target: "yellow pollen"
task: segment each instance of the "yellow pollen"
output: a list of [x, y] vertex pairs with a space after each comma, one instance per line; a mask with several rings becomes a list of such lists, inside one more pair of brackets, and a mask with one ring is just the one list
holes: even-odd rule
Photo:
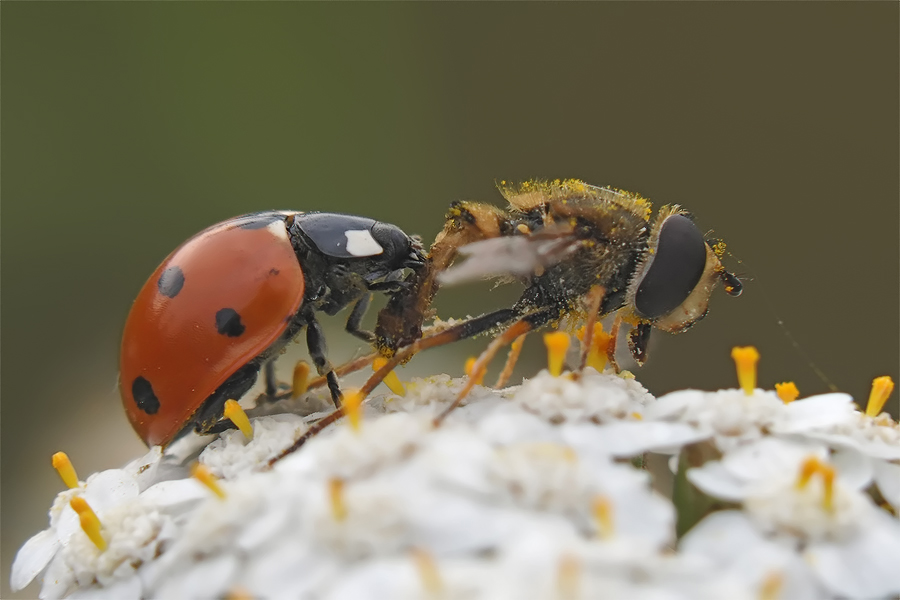
[[343, 399], [343, 405], [344, 411], [348, 418], [348, 421], [352, 429], [356, 432], [360, 431], [362, 415], [361, 408], [361, 404], [364, 397], [358, 390], [352, 390], [347, 393]]
[[250, 591], [243, 587], [238, 586], [232, 589], [225, 595], [224, 600], [254, 600], [254, 596]]
[[760, 587], [758, 596], [759, 600], [780, 600], [784, 585], [784, 575], [780, 572], [774, 571], [767, 574], [763, 580]]
[[[610, 335], [604, 331], [602, 323], [594, 323], [593, 330], [593, 334], [591, 338], [591, 347], [588, 351], [586, 366], [589, 366], [602, 373], [606, 366], [608, 358], [608, 350], [611, 339]], [[584, 326], [578, 330], [577, 337], [583, 341], [584, 333]]]
[[820, 462], [817, 457], [809, 457], [801, 464], [796, 483], [796, 488], [799, 490], [805, 488], [811, 478], [818, 470]]
[[71, 489], [78, 487], [78, 477], [70, 460], [64, 452], [57, 452], [52, 457], [52, 464], [55, 470], [56, 469], [65, 485]]
[[346, 519], [347, 515], [347, 510], [344, 498], [344, 493], [345, 481], [339, 478], [332, 478], [329, 482], [329, 495], [332, 513], [333, 518], [337, 521], [342, 521]]
[[561, 557], [559, 562], [557, 580], [559, 597], [565, 600], [571, 600], [579, 597], [581, 566], [577, 558], [571, 555], [567, 554]]
[[307, 392], [309, 383], [309, 376], [311, 369], [310, 365], [305, 361], [300, 360], [296, 364], [293, 372], [292, 385], [292, 390], [291, 394], [293, 400], [298, 398]]
[[873, 380], [872, 387], [866, 409], [866, 415], [873, 418], [879, 415], [883, 407], [894, 388], [894, 383], [889, 376], [878, 377]]
[[105, 550], [107, 546], [106, 542], [101, 533], [101, 524], [97, 516], [85, 500], [81, 497], [73, 497], [70, 502], [71, 508], [78, 514], [82, 530], [101, 552]]
[[786, 382], [782, 383], [776, 383], [775, 388], [777, 396], [782, 400], [784, 404], [788, 404], [799, 398], [799, 391], [794, 382]]
[[641, 413], [635, 412], [633, 412], [629, 415], [636, 420], [643, 420], [643, 417]]
[[[393, 370], [384, 378], [383, 382], [393, 393], [399, 396], [404, 396], [406, 392], [402, 383], [396, 374]], [[383, 357], [378, 357], [374, 359], [372, 366], [373, 371], [376, 372], [382, 368], [388, 361], [388, 359]]]
[[544, 340], [548, 353], [548, 369], [552, 376], [557, 377], [562, 373], [565, 358], [570, 342], [570, 336], [564, 332], [553, 332], [544, 334]]
[[530, 229], [527, 225], [523, 224], [519, 224], [518, 226], [517, 224], [517, 229], [520, 233], [524, 234], [528, 234], [532, 232], [531, 231]]
[[226, 494], [218, 482], [218, 478], [210, 472], [210, 470], [204, 465], [198, 462], [192, 465], [191, 470], [191, 475], [215, 494], [219, 498], [224, 500], [226, 498]]
[[823, 508], [827, 511], [832, 511], [834, 507], [833, 500], [833, 492], [836, 473], [835, 469], [829, 465], [824, 465], [820, 472], [823, 482], [824, 491], [823, 496]]
[[253, 428], [245, 412], [236, 400], [230, 399], [225, 402], [224, 411], [224, 416], [233, 422], [243, 434], [247, 440], [253, 440]]
[[486, 370], [482, 368], [476, 375], [474, 372], [474, 368], [477, 361], [476, 357], [471, 357], [467, 359], [464, 367], [464, 371], [469, 378], [474, 378], [476, 384], [481, 385], [486, 374]]
[[561, 460], [570, 463], [576, 463], [578, 456], [574, 449], [568, 446], [551, 442], [536, 442], [528, 445], [539, 457], [555, 460]]
[[801, 464], [796, 483], [796, 489], [801, 490], [805, 488], [813, 476], [817, 474], [821, 477], [823, 485], [823, 508], [827, 511], [833, 510], [833, 493], [834, 481], [836, 474], [834, 467], [821, 461], [817, 457], [813, 456], [808, 458]]
[[619, 377], [623, 379], [630, 380], [634, 380], [635, 376], [631, 371], [627, 370], [623, 370], [618, 373]]
[[752, 395], [756, 386], [757, 374], [757, 364], [759, 360], [759, 354], [755, 347], [750, 346], [746, 347], [733, 347], [731, 355], [736, 364], [738, 381], [741, 387], [746, 395]]
[[437, 565], [432, 555], [424, 549], [412, 548], [412, 557], [422, 583], [424, 589], [430, 596], [439, 596], [444, 588]]
[[593, 499], [592, 506], [592, 511], [599, 537], [604, 538], [611, 538], [614, 534], [613, 511], [613, 506], [610, 499], [602, 495], [598, 495]]

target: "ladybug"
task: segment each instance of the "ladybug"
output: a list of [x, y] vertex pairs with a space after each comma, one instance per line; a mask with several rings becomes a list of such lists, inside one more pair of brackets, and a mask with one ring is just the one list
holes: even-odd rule
[[240, 216], [214, 225], [186, 241], [165, 259], [142, 287], [128, 315], [123, 334], [120, 364], [120, 390], [124, 409], [134, 429], [147, 445], [166, 445], [188, 431], [209, 432], [222, 417], [225, 400], [242, 396], [255, 384], [261, 367], [266, 369], [267, 394], [273, 394], [276, 386], [272, 364], [279, 351], [305, 327], [309, 353], [320, 375], [326, 375], [334, 405], [340, 406], [341, 395], [337, 378], [326, 357], [326, 343], [315, 312], [333, 315], [355, 302], [346, 326], [348, 332], [370, 343], [374, 334], [359, 329], [374, 290], [393, 295], [403, 289], [407, 269], [418, 270], [425, 265], [420, 241], [395, 226], [364, 217], [324, 212], [271, 211]]

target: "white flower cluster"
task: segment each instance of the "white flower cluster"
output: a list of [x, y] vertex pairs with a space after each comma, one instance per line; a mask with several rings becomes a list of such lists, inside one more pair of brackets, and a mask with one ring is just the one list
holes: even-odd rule
[[[60, 494], [50, 512], [50, 527], [24, 544], [13, 565], [12, 586], [18, 590], [42, 576], [41, 598], [257, 598], [376, 599], [432, 598], [459, 599], [624, 598], [632, 599], [887, 598], [900, 593], [900, 522], [871, 499], [874, 493], [896, 509], [900, 506], [900, 429], [890, 418], [862, 416], [845, 394], [830, 394], [787, 403], [766, 391], [677, 392], [655, 400], [635, 381], [587, 369], [582, 375], [553, 377], [545, 371], [520, 386], [497, 391], [477, 386], [462, 405], [437, 429], [432, 419], [455, 398], [464, 381], [442, 376], [411, 382], [406, 396], [382, 396], [367, 403], [359, 430], [340, 422], [270, 468], [268, 461], [306, 432], [308, 419], [290, 415], [256, 417], [252, 441], [228, 430], [201, 452], [198, 460], [220, 479], [221, 497], [187, 475], [186, 460], [156, 450], [120, 470], [105, 471]], [[675, 540], [676, 504], [652, 489], [650, 474], [634, 465], [648, 452], [680, 456], [682, 465], [698, 454], [715, 457], [687, 468], [686, 479], [708, 496], [729, 502], [729, 509], [708, 514], [680, 540]], [[105, 550], [89, 540], [68, 502], [81, 495], [100, 519]]]

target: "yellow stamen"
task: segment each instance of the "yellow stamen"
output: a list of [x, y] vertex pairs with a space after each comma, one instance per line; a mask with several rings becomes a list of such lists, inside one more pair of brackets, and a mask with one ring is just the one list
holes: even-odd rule
[[70, 460], [64, 452], [57, 452], [52, 457], [52, 465], [57, 471], [65, 485], [71, 489], [78, 487], [78, 477]]
[[801, 464], [796, 483], [796, 489], [801, 490], [805, 488], [813, 476], [817, 474], [821, 477], [823, 485], [823, 508], [828, 511], [833, 510], [833, 490], [836, 473], [834, 467], [821, 461], [817, 457], [813, 456], [808, 458]]
[[619, 377], [623, 379], [630, 380], [634, 380], [635, 376], [631, 371], [627, 370], [623, 370], [618, 373]]
[[226, 498], [226, 494], [218, 482], [218, 478], [210, 472], [210, 469], [201, 463], [197, 462], [192, 465], [191, 470], [191, 475], [214, 493], [219, 498], [224, 500]]
[[752, 395], [756, 386], [757, 374], [757, 364], [759, 360], [759, 354], [755, 347], [750, 346], [746, 347], [733, 347], [731, 355], [736, 364], [738, 380], [741, 388], [743, 389], [746, 395]]
[[636, 412], [632, 412], [630, 415], [633, 419], [638, 420], [643, 420], [643, 415], [640, 413]]
[[822, 465], [822, 469], [820, 469], [820, 474], [822, 478], [824, 490], [823, 497], [823, 508], [829, 512], [833, 510], [833, 491], [836, 472], [833, 466], [829, 465]]
[[232, 399], [225, 401], [224, 414], [225, 417], [233, 422], [243, 434], [247, 440], [253, 440], [253, 428], [245, 412], [238, 402]]
[[345, 481], [339, 478], [332, 478], [329, 482], [329, 495], [332, 513], [333, 518], [337, 521], [343, 521], [347, 516], [347, 510], [344, 498], [344, 493]]
[[873, 379], [872, 387], [866, 409], [866, 415], [870, 417], [876, 417], [881, 412], [883, 407], [894, 388], [894, 383], [889, 376], [883, 376]]
[[[601, 323], [594, 323], [591, 339], [591, 347], [588, 351], [586, 365], [591, 367], [599, 372], [603, 372], [608, 361], [608, 350], [611, 339], [610, 334], [605, 332]], [[584, 326], [578, 330], [577, 335], [581, 341], [584, 337]]]
[[559, 594], [560, 598], [567, 600], [578, 598], [579, 594], [581, 570], [581, 566], [576, 557], [567, 554], [562, 556], [559, 562], [557, 580]]
[[361, 408], [361, 404], [363, 400], [363, 395], [357, 390], [351, 390], [343, 397], [343, 409], [348, 418], [348, 421], [352, 429], [357, 432], [360, 432], [362, 413]]
[[599, 537], [604, 538], [611, 538], [614, 534], [613, 511], [613, 506], [611, 501], [607, 496], [599, 495], [594, 498], [592, 505], [592, 510]]
[[809, 457], [801, 464], [796, 483], [796, 488], [799, 490], [805, 488], [811, 478], [818, 470], [820, 462], [817, 457]]
[[774, 571], [767, 574], [760, 587], [758, 596], [759, 600], [780, 600], [784, 585], [784, 575], [780, 572]]
[[[400, 396], [404, 396], [406, 392], [402, 383], [396, 374], [393, 370], [384, 378], [383, 382], [393, 393]], [[388, 361], [388, 359], [383, 357], [378, 357], [374, 359], [372, 366], [373, 371], [376, 372], [382, 368]]]
[[467, 359], [464, 367], [464, 371], [469, 378], [474, 378], [474, 380], [477, 385], [481, 385], [487, 370], [481, 369], [476, 375], [473, 371], [475, 367], [477, 360], [474, 356]]
[[777, 396], [782, 400], [784, 404], [788, 404], [799, 398], [799, 391], [794, 382], [786, 382], [782, 383], [776, 383], [775, 388]]
[[439, 596], [443, 590], [443, 583], [434, 558], [430, 553], [423, 549], [412, 548], [412, 557], [421, 580], [424, 590], [429, 594], [433, 596]]
[[82, 530], [101, 552], [105, 550], [107, 546], [106, 542], [101, 533], [101, 523], [96, 515], [84, 498], [77, 496], [70, 500], [70, 507], [78, 514]]
[[300, 360], [296, 364], [293, 372], [292, 385], [292, 391], [291, 393], [293, 400], [298, 398], [307, 392], [309, 384], [309, 375], [311, 371], [310, 365], [305, 361]]
[[569, 335], [564, 332], [558, 332], [544, 333], [544, 341], [548, 351], [548, 370], [554, 377], [558, 377], [562, 372], [566, 354], [570, 343]]
[[592, 345], [588, 355], [587, 364], [599, 372], [603, 372], [607, 364], [608, 360], [609, 347], [611, 342], [611, 335], [602, 330], [602, 325], [598, 323], [597, 326], [601, 331], [595, 331], [592, 340]]

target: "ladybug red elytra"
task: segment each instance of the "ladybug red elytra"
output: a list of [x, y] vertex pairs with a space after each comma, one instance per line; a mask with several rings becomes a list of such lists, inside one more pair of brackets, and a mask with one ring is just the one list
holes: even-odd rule
[[331, 315], [356, 302], [347, 322], [347, 331], [371, 343], [375, 337], [359, 327], [374, 290], [392, 295], [404, 288], [405, 269], [420, 269], [425, 263], [420, 242], [395, 226], [367, 218], [336, 213], [272, 211], [240, 216], [210, 227], [186, 241], [163, 261], [139, 292], [126, 321], [121, 348], [120, 389], [125, 411], [136, 432], [149, 445], [164, 445], [191, 429], [208, 432], [222, 417], [225, 400], [242, 396], [254, 385], [261, 367], [266, 366], [267, 392], [274, 393], [275, 381], [271, 364], [281, 348], [306, 326], [308, 351], [320, 375], [326, 375], [333, 400], [338, 407], [341, 396], [338, 381], [326, 357], [326, 343], [315, 314], [318, 310]]

